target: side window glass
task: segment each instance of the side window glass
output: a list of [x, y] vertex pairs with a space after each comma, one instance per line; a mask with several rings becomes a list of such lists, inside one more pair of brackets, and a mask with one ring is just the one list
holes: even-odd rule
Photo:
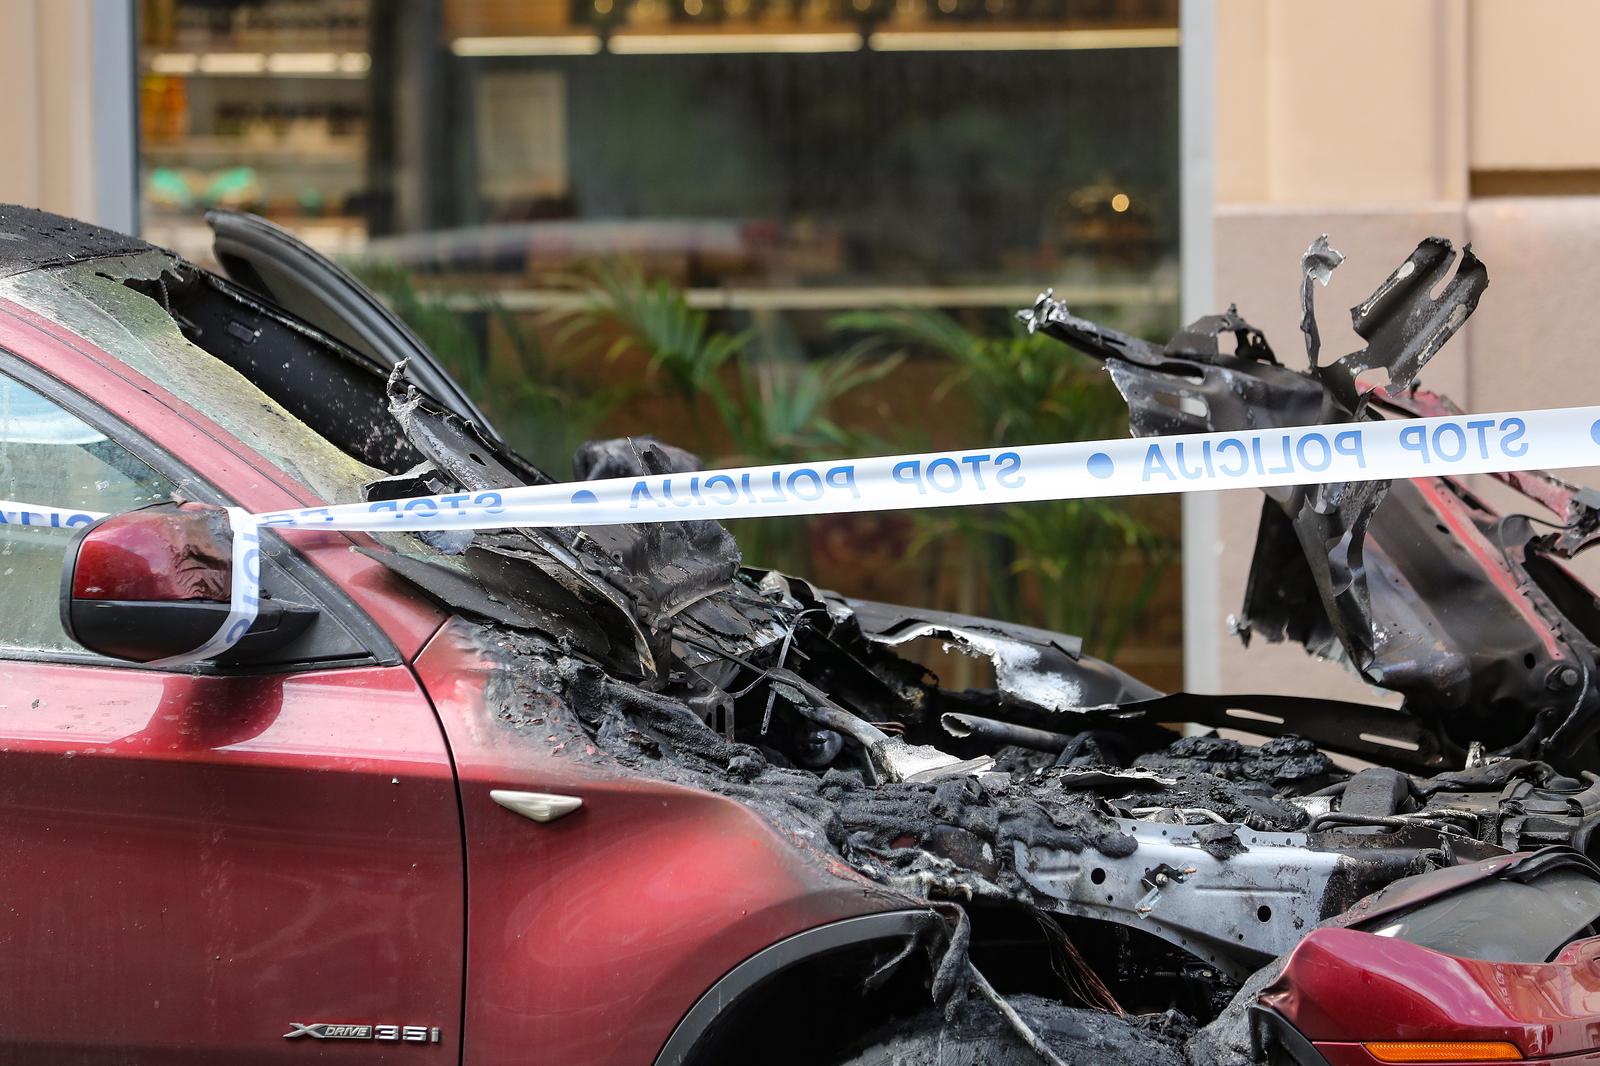
[[[114, 512], [168, 499], [174, 486], [109, 438], [37, 392], [0, 373], [0, 498], [45, 506]], [[0, 645], [0, 650], [80, 650], [67, 639], [60, 622], [57, 607], [64, 552], [73, 530], [0, 523]]]

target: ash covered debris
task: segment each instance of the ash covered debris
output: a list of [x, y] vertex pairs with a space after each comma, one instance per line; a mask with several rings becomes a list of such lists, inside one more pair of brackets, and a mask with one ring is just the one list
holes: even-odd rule
[[[519, 742], [734, 799], [750, 807], [818, 863], [953, 915], [927, 975], [930, 1012], [887, 1025], [866, 1062], [1248, 1062], [1244, 1013], [1281, 958], [1308, 932], [1398, 879], [1535, 845], [1585, 843], [1600, 814], [1595, 736], [1600, 720], [1594, 600], [1554, 563], [1592, 543], [1600, 516], [1581, 491], [1542, 474], [1502, 479], [1560, 514], [1564, 528], [1541, 533], [1521, 515], [1502, 516], [1452, 480], [1267, 489], [1241, 629], [1339, 658], [1405, 698], [1400, 710], [1300, 697], [1164, 695], [1084, 653], [1077, 638], [995, 621], [848, 599], [787, 575], [743, 568], [735, 540], [712, 522], [478, 533], [437, 563], [395, 556], [384, 561], [455, 610], [479, 621], [500, 665], [493, 688], [499, 725]], [[1470, 251], [1436, 298], [1454, 257], [1448, 242], [1430, 238], [1352, 315], [1365, 349], [1322, 365], [1310, 292], [1343, 258], [1319, 238], [1303, 262], [1307, 370], [1282, 366], [1263, 337], [1233, 310], [1195, 322], [1162, 348], [1084, 320], [1046, 296], [1026, 316], [1029, 325], [1103, 361], [1128, 403], [1136, 435], [1408, 417], [1444, 402], [1417, 388], [1414, 377], [1473, 311], [1488, 277]], [[459, 418], [395, 391], [393, 412], [425, 464], [407, 475], [408, 485], [478, 491], [523, 483], [531, 476]], [[1037, 918], [1056, 952], [1043, 985], [1003, 963], [969, 970], [966, 911]], [[697, 458], [651, 439], [585, 444], [574, 463], [579, 479], [695, 469]], [[952, 691], [905, 652], [927, 636], [994, 663], [995, 689]], [[1330, 751], [1383, 764], [1355, 775], [1338, 767]], [[1438, 530], [1465, 529], [1459, 550], [1440, 551]], [[1360, 379], [1371, 368], [1387, 372], [1386, 388]], [[1162, 722], [1213, 727], [1189, 737]], [[1214, 732], [1232, 726], [1257, 736], [1255, 742]]]
[[[1007, 1000], [1025, 1024], [1043, 1040], [1060, 1061], [1082, 1065], [1115, 1063], [1121, 1066], [1171, 1066], [1189, 1061], [1185, 1046], [1193, 1031], [1188, 1019], [1178, 1014], [1128, 1015], [1077, 1010], [1037, 995], [1018, 995]], [[852, 1066], [1037, 1066], [1041, 1056], [1009, 1035], [1004, 1021], [991, 1004], [975, 998], [967, 1000], [948, 1015], [936, 1010], [894, 1021], [880, 1030], [866, 1035], [861, 1042], [874, 1048], [870, 1055], [846, 1060]]]
[[876, 880], [927, 898], [1027, 900], [1028, 894], [1011, 861], [1015, 844], [1124, 857], [1136, 846], [1093, 793], [1015, 785], [1006, 775], [957, 773], [925, 781], [869, 781], [862, 769], [832, 767], [816, 772], [797, 767], [780, 746], [781, 729], [755, 744], [731, 739], [706, 725], [684, 700], [619, 680], [531, 635], [504, 633], [496, 641], [519, 667], [510, 677], [503, 719], [515, 729], [527, 720], [520, 708], [541, 708], [534, 730], [564, 727], [573, 744], [592, 739], [599, 751], [634, 770], [737, 798], [761, 809], [794, 835], [821, 841], [858, 871]]

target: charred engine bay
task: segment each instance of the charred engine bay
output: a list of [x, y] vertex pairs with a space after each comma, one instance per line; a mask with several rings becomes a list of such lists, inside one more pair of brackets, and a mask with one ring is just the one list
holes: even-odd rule
[[[1400, 878], [1549, 844], [1587, 850], [1600, 807], [1595, 599], [1561, 564], [1600, 536], [1591, 494], [1541, 473], [1499, 479], [1551, 513], [1547, 521], [1498, 512], [1455, 480], [1329, 485], [1267, 490], [1239, 635], [1296, 641], [1404, 697], [1400, 709], [1286, 696], [1162, 694], [1083, 652], [1077, 639], [1014, 624], [849, 599], [780, 573], [744, 568], [733, 537], [710, 522], [425, 535], [437, 556], [373, 553], [455, 611], [483, 623], [484, 648], [505, 665], [495, 700], [504, 727], [571, 753], [734, 798], [759, 812], [803, 850], [950, 916], [923, 976], [932, 1025], [955, 1049], [977, 1010], [1000, 1020], [994, 1044], [1029, 1061], [1247, 1061], [1241, 1011], [1265, 973], [1309, 931]], [[1321, 366], [1312, 291], [1341, 260], [1322, 238], [1306, 253], [1303, 297], [1309, 369], [1291, 370], [1234, 310], [1196, 322], [1161, 347], [1096, 326], [1044, 295], [1024, 322], [1103, 361], [1128, 403], [1135, 435], [1411, 417], [1451, 409], [1415, 384], [1416, 375], [1472, 312], [1488, 277], [1469, 249], [1452, 277], [1449, 242], [1430, 238], [1352, 316], [1366, 349]], [[511, 487], [537, 474], [399, 382], [396, 372], [389, 406], [421, 466], [368, 487], [370, 498]], [[586, 444], [574, 460], [577, 479], [696, 469], [696, 458], [647, 437]], [[994, 689], [951, 691], [908, 652], [927, 638], [993, 665]], [[1042, 931], [1050, 964], [1033, 966], [986, 937], [1018, 916]], [[1003, 1061], [1000, 1050], [961, 1060], [952, 1050], [926, 1061]]]

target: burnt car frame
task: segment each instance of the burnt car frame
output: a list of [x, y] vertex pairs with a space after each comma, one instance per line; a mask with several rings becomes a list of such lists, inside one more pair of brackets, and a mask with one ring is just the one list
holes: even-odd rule
[[[1600, 871], [1589, 858], [1600, 807], [1595, 599], [1565, 566], [1600, 530], [1590, 493], [1538, 472], [1500, 476], [1551, 517], [1499, 514], [1465, 484], [1442, 478], [1267, 490], [1240, 633], [1302, 643], [1404, 698], [1399, 708], [1279, 695], [1160, 693], [1084, 653], [1077, 639], [1013, 624], [861, 601], [742, 564], [736, 543], [714, 522], [408, 535], [263, 532], [265, 619], [222, 659], [174, 671], [140, 665], [194, 640], [184, 618], [215, 617], [227, 584], [214, 505], [264, 510], [551, 481], [511, 451], [409, 330], [339, 269], [261, 219], [214, 214], [220, 277], [133, 239], [22, 208], [0, 209], [0, 378], [16, 400], [55, 411], [53, 443], [79, 449], [138, 488], [87, 530], [28, 532], [9, 610], [32, 627], [0, 649], [9, 698], [0, 703], [2, 938], [14, 947], [0, 1057], [14, 1061], [290, 1061], [331, 1040], [363, 1041], [364, 1058], [433, 1054], [469, 1062], [1171, 1062], [1593, 1061]], [[1045, 295], [1024, 321], [1107, 364], [1140, 434], [1410, 417], [1450, 409], [1414, 378], [1470, 314], [1488, 281], [1481, 263], [1430, 238], [1353, 315], [1366, 349], [1321, 366], [1311, 286], [1339, 264], [1324, 240], [1303, 263], [1308, 370], [1291, 370], [1235, 311], [1198, 321], [1161, 347], [1093, 325]], [[577, 479], [687, 469], [694, 457], [640, 437], [585, 445], [574, 460]], [[996, 689], [952, 691], [903, 651], [929, 636], [995, 664]], [[76, 645], [32, 622], [39, 558], [67, 555], [61, 611]]]

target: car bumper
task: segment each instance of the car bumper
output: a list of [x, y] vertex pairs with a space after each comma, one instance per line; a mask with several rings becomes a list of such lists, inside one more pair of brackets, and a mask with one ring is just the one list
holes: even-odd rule
[[1496, 1062], [1580, 1064], [1600, 1062], [1600, 936], [1572, 943], [1548, 964], [1495, 962], [1454, 957], [1389, 937], [1340, 927], [1315, 930], [1290, 954], [1277, 981], [1266, 988], [1251, 1012], [1251, 1028], [1259, 1059], [1278, 1066], [1386, 1066], [1396, 1062], [1443, 1064]]

